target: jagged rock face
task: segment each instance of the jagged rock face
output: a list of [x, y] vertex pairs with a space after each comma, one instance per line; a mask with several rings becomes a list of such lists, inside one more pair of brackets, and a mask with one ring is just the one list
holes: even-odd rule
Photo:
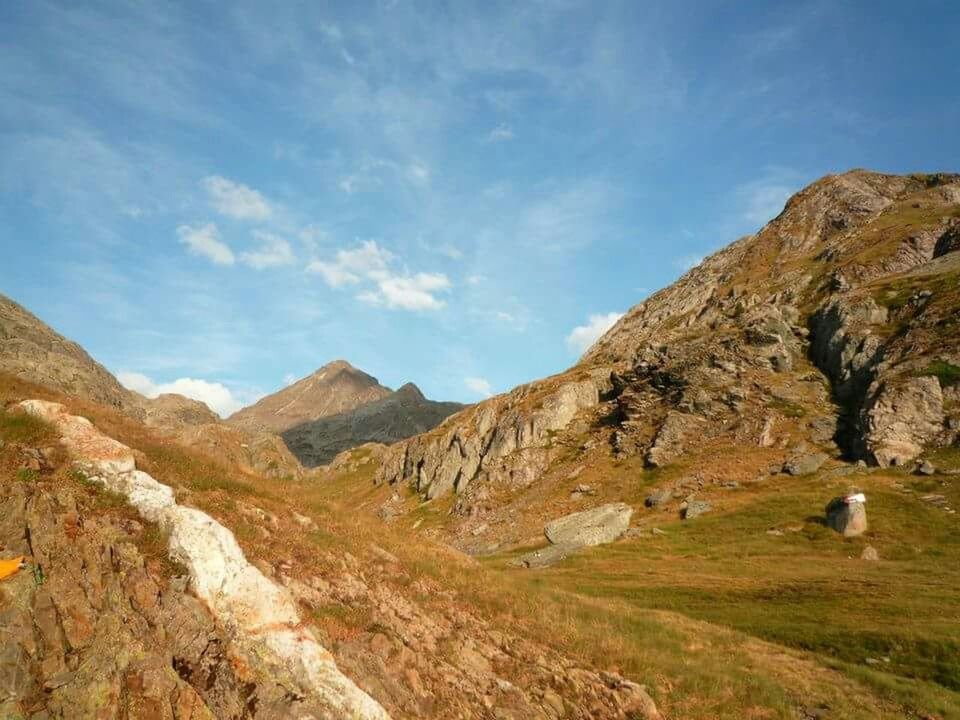
[[920, 455], [924, 446], [935, 438], [943, 429], [944, 412], [942, 391], [938, 379], [934, 377], [913, 377], [898, 382], [882, 383], [865, 412], [866, 422], [865, 442], [866, 447], [880, 466], [901, 466]]
[[169, 536], [168, 547], [171, 558], [186, 566], [192, 589], [210, 610], [217, 623], [224, 628], [254, 670], [275, 678], [286, 687], [288, 697], [297, 699], [296, 705], [276, 717], [296, 717], [312, 713], [320, 717], [340, 716], [374, 720], [388, 720], [387, 712], [339, 671], [331, 655], [301, 623], [294, 600], [286, 590], [272, 582], [247, 560], [231, 532], [204, 512], [176, 504], [172, 490], [136, 468], [132, 450], [101, 433], [85, 418], [70, 415], [61, 404], [29, 399], [19, 404], [20, 408], [51, 423], [61, 436], [62, 442], [89, 475], [90, 481], [102, 484], [115, 493], [122, 495], [146, 520], [157, 523]]
[[0, 370], [15, 376], [102, 404], [126, 410], [135, 416], [139, 415], [136, 396], [124, 388], [105, 368], [90, 357], [78, 344], [63, 337], [11, 299], [0, 295]]
[[328, 416], [292, 427], [282, 433], [283, 441], [304, 465], [310, 467], [330, 463], [340, 452], [368, 443], [390, 444], [433, 429], [448, 417], [464, 408], [462, 404], [450, 402], [436, 402], [426, 399], [418, 388], [411, 383], [403, 386], [394, 393], [346, 412]]
[[320, 418], [340, 414], [391, 395], [391, 390], [379, 384], [377, 379], [355, 368], [344, 360], [337, 360], [322, 367], [309, 376], [300, 380], [278, 392], [260, 399], [257, 403], [235, 413], [228, 419], [228, 423], [247, 430], [280, 433]]
[[[900, 386], [892, 380], [921, 372], [936, 358], [957, 365], [960, 303], [960, 253], [953, 251], [960, 214], [960, 175], [898, 176], [856, 171], [824, 178], [792, 197], [783, 212], [756, 234], [738, 240], [631, 310], [586, 353], [577, 368], [559, 378], [611, 368], [607, 444], [597, 446], [622, 457], [639, 454], [652, 466], [681, 462], [687, 449], [714, 442], [786, 449], [790, 434], [776, 436], [777, 425], [796, 425], [802, 440], [813, 444], [805, 453], [816, 457], [835, 451], [834, 439], [848, 455], [883, 462], [904, 433], [885, 419], [888, 402], [877, 388]], [[556, 457], [549, 449], [539, 408], [522, 403], [522, 398], [542, 391], [543, 383], [534, 383], [455, 415], [436, 431], [407, 441], [386, 455], [379, 480], [411, 482], [428, 499], [453, 490], [465, 496], [454, 508], [459, 513], [469, 512], [468, 501], [486, 483], [523, 487], [537, 481]], [[926, 444], [946, 442], [949, 436], [934, 429], [945, 422], [935, 403], [926, 395], [915, 402], [919, 432], [897, 450], [900, 461]], [[591, 389], [589, 399], [550, 421], [550, 427], [562, 427], [597, 404]], [[827, 377], [812, 374], [808, 359]], [[797, 422], [809, 411], [815, 421]]]
[[591, 373], [581, 373], [579, 377], [559, 377], [521, 388], [458, 413], [432, 432], [416, 437], [389, 450], [377, 475], [379, 482], [411, 482], [426, 498], [434, 498], [452, 491], [461, 492], [474, 482], [504, 482], [518, 487], [532, 482], [546, 465], [550, 454], [548, 446], [551, 434], [564, 428], [580, 411], [597, 405], [602, 392], [609, 388], [609, 370], [598, 370]]

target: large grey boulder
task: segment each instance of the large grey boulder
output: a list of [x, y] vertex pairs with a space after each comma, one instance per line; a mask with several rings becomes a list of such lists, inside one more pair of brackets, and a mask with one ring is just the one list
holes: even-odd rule
[[847, 537], [855, 537], [863, 534], [868, 528], [863, 494], [855, 494], [846, 496], [833, 498], [828, 504], [825, 509], [827, 525], [837, 532]]
[[939, 380], [934, 377], [912, 377], [895, 384], [884, 384], [879, 388], [871, 405], [865, 414], [867, 448], [881, 467], [900, 466], [913, 460], [922, 453], [924, 444], [930, 441], [942, 430], [944, 414], [943, 397]]
[[633, 509], [624, 503], [611, 503], [593, 509], [571, 514], [552, 521], [545, 526], [545, 535], [553, 545], [593, 546], [611, 542], [619, 538], [628, 528]]
[[783, 466], [783, 472], [790, 475], [796, 476], [812, 474], [818, 470], [830, 457], [824, 453], [807, 453], [790, 458]]

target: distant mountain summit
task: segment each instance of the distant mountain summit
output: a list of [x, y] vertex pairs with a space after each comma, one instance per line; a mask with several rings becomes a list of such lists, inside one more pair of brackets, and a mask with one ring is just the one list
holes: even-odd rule
[[435, 402], [427, 399], [415, 384], [409, 382], [395, 391], [380, 384], [376, 378], [358, 369], [345, 360], [336, 360], [325, 365], [310, 375], [232, 415], [226, 422], [245, 429], [272, 432], [280, 435], [292, 453], [306, 466], [315, 466], [327, 463], [338, 453], [368, 442], [392, 443], [431, 429], [465, 406], [451, 402]]
[[250, 430], [267, 431], [279, 434], [289, 429], [321, 418], [346, 412], [391, 395], [393, 391], [381, 385], [376, 378], [359, 370], [344, 360], [336, 360], [325, 365], [310, 375], [275, 393], [262, 398], [256, 403], [237, 412], [228, 418], [228, 423]]
[[302, 423], [283, 432], [282, 436], [289, 449], [305, 466], [315, 466], [329, 463], [338, 453], [368, 442], [390, 444], [430, 430], [466, 406], [456, 402], [436, 402], [427, 399], [415, 384], [409, 382], [390, 395], [345, 412]]

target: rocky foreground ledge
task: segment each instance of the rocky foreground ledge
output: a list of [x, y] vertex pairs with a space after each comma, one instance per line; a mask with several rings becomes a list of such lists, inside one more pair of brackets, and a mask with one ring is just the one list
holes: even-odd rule
[[186, 566], [193, 591], [242, 650], [251, 667], [271, 675], [299, 699], [297, 717], [348, 718], [360, 720], [389, 720], [388, 712], [338, 670], [333, 657], [300, 622], [295, 603], [287, 591], [272, 582], [248, 562], [231, 532], [204, 512], [176, 504], [172, 489], [137, 469], [132, 449], [100, 433], [87, 419], [69, 414], [63, 405], [46, 401], [28, 400], [18, 404], [21, 409], [52, 424], [61, 437], [62, 443], [92, 480], [125, 497], [144, 519], [158, 523], [169, 536], [169, 557]]

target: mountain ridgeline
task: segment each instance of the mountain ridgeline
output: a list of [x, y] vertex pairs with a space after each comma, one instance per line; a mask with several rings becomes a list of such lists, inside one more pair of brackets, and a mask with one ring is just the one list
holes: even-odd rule
[[370, 442], [389, 444], [432, 429], [444, 419], [464, 407], [460, 404], [428, 401], [414, 384], [408, 383], [395, 392], [380, 384], [376, 378], [354, 367], [344, 360], [337, 360], [323, 366], [310, 375], [232, 415], [227, 422], [238, 427], [275, 433], [282, 437], [290, 450], [305, 466], [312, 467], [328, 463], [340, 452]]

